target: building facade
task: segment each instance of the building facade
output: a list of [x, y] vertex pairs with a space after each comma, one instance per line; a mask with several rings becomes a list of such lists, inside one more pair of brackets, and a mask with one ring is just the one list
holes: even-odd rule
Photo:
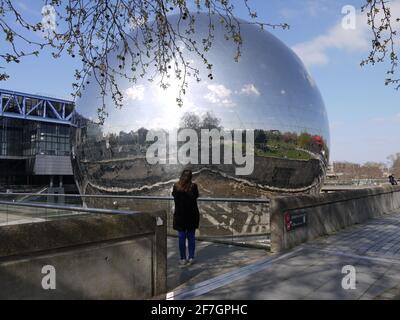
[[61, 185], [65, 183], [73, 183], [73, 177], [70, 156], [71, 149], [70, 144], [70, 135], [71, 121], [74, 111], [74, 105], [72, 101], [0, 89], [0, 186], [29, 185]]

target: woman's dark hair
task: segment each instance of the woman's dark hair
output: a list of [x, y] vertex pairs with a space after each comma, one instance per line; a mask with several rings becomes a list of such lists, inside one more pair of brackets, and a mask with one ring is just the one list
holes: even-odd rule
[[186, 169], [182, 171], [179, 181], [176, 184], [176, 188], [180, 191], [189, 192], [192, 185], [192, 171], [188, 169]]

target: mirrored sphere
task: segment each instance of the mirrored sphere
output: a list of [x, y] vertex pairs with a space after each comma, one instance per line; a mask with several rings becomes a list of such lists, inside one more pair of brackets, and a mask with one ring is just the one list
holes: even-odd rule
[[[97, 110], [101, 105], [100, 87], [92, 79], [77, 102], [73, 143], [73, 168], [81, 194], [96, 194], [100, 193], [144, 195], [169, 195], [173, 183], [178, 179], [183, 168], [191, 168], [202, 197], [262, 197], [277, 193], [304, 193], [318, 192], [323, 181], [329, 157], [329, 129], [326, 111], [320, 92], [301, 61], [294, 52], [269, 32], [250, 24], [241, 24], [243, 44], [239, 61], [235, 62], [236, 45], [224, 38], [224, 29], [215, 17], [215, 28], [212, 48], [205, 56], [213, 66], [212, 77], [200, 58], [182, 46], [183, 53], [190, 65], [200, 70], [200, 83], [190, 75], [182, 108], [176, 104], [180, 82], [174, 75], [170, 76], [168, 89], [161, 88], [158, 76], [151, 83], [144, 77], [134, 83], [122, 78], [118, 79], [119, 88], [124, 95], [123, 107], [119, 109], [114, 107], [111, 97], [105, 98], [108, 116], [101, 125], [97, 120]], [[248, 174], [238, 174], [237, 168], [246, 165], [233, 159], [232, 163], [220, 161], [206, 163], [200, 161], [187, 163], [169, 161], [174, 150], [168, 143], [174, 132], [179, 132], [187, 127], [200, 135], [201, 129], [207, 130], [216, 129], [222, 134], [233, 134], [234, 130], [250, 130], [254, 135], [254, 166]], [[154, 142], [163, 140], [153, 138], [149, 133], [161, 133], [166, 137], [166, 148], [155, 153], [162, 161], [150, 164], [147, 153]], [[191, 37], [200, 45], [208, 32], [209, 17], [199, 13], [196, 17], [196, 34]], [[225, 139], [220, 149], [219, 159], [223, 159]], [[239, 144], [233, 140], [230, 144], [234, 148]], [[247, 146], [251, 139], [239, 143]], [[184, 144], [186, 140], [178, 142], [178, 147]], [[178, 18], [171, 17], [172, 24]], [[118, 63], [115, 55], [112, 62]], [[194, 143], [200, 145], [200, 139]]]

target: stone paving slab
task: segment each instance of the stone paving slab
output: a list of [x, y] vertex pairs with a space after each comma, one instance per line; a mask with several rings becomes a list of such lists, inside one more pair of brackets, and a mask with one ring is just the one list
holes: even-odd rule
[[394, 213], [377, 219], [373, 219], [364, 224], [351, 227], [334, 235], [313, 241], [313, 244], [328, 247], [337, 250], [344, 250], [348, 252], [353, 252], [362, 255], [388, 255], [400, 258], [400, 213]]
[[[374, 299], [394, 288], [400, 284], [400, 265], [393, 266], [389, 264], [374, 261], [370, 261], [369, 264], [356, 258], [341, 256], [327, 256], [321, 252], [317, 258], [314, 251], [304, 248], [298, 255], [279, 262], [244, 279], [233, 282], [229, 285], [200, 296], [195, 299], [253, 299], [257, 300], [282, 299], [358, 299], [366, 298]], [[345, 290], [342, 286], [342, 280], [344, 276], [341, 269], [348, 264], [356, 268], [356, 290]], [[390, 297], [395, 298], [397, 293], [392, 293]]]
[[169, 290], [178, 289], [189, 286], [194, 284], [217, 276], [221, 274], [226, 273], [234, 269], [248, 265], [271, 255], [266, 249], [256, 249], [202, 241], [196, 241], [196, 259], [195, 264], [181, 268], [179, 265], [178, 243], [178, 239], [174, 237], [168, 237], [167, 243], [168, 247], [168, 264], [167, 287]]
[[[238, 268], [227, 275], [229, 281], [223, 282], [223, 274], [214, 280], [225, 285], [212, 285], [214, 279], [208, 279], [207, 286], [202, 286], [200, 281], [188, 283], [186, 287], [190, 295], [181, 294], [182, 297], [189, 297], [193, 299], [244, 299], [248, 300], [291, 299], [400, 299], [400, 212], [371, 220], [364, 224], [351, 227], [328, 237], [321, 238], [303, 245], [289, 252], [281, 259], [282, 255], [278, 256], [263, 257], [263, 263], [253, 262], [256, 267], [250, 275], [240, 276], [241, 271], [252, 266], [241, 260], [247, 267]], [[347, 290], [342, 287], [342, 281], [346, 274], [342, 273], [342, 268], [347, 265], [354, 266], [356, 271], [356, 288]], [[207, 268], [207, 261], [200, 267]], [[201, 288], [196, 296], [197, 287]], [[207, 293], [204, 288], [210, 288]], [[254, 260], [258, 255], [253, 255]]]

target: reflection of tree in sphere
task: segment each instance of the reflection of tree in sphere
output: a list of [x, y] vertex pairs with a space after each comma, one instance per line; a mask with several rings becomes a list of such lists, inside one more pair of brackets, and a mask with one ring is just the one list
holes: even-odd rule
[[[81, 193], [111, 193], [165, 195], [170, 193], [170, 188], [185, 165], [171, 163], [152, 165], [146, 161], [146, 152], [151, 144], [146, 138], [149, 132], [155, 131], [169, 133], [175, 129], [190, 128], [195, 130], [208, 129], [217, 129], [225, 133], [235, 129], [254, 130], [254, 171], [248, 176], [235, 175], [235, 164], [189, 164], [194, 172], [194, 180], [199, 184], [201, 196], [214, 196], [257, 197], [268, 195], [272, 192], [286, 193], [319, 191], [325, 172], [325, 168], [329, 155], [329, 135], [327, 115], [319, 90], [299, 59], [292, 51], [270, 33], [249, 24], [242, 24], [241, 29], [243, 40], [242, 55], [238, 63], [234, 62], [235, 44], [224, 39], [224, 29], [214, 17], [215, 30], [213, 46], [207, 54], [208, 61], [213, 64], [213, 81], [206, 77], [208, 73], [202, 61], [193, 53], [185, 51], [187, 60], [200, 70], [203, 80], [198, 83], [189, 77], [189, 85], [181, 109], [175, 105], [180, 82], [172, 76], [170, 80], [171, 86], [166, 90], [160, 88], [156, 80], [151, 82], [140, 78], [135, 85], [121, 78], [117, 81], [124, 95], [124, 107], [120, 109], [113, 108], [110, 96], [106, 99], [108, 116], [102, 125], [96, 123], [98, 108], [101, 104], [100, 89], [92, 80], [77, 103], [79, 123], [73, 138], [74, 150], [73, 166]], [[196, 21], [196, 34], [192, 36], [200, 45], [208, 29], [208, 16], [199, 14]]]

